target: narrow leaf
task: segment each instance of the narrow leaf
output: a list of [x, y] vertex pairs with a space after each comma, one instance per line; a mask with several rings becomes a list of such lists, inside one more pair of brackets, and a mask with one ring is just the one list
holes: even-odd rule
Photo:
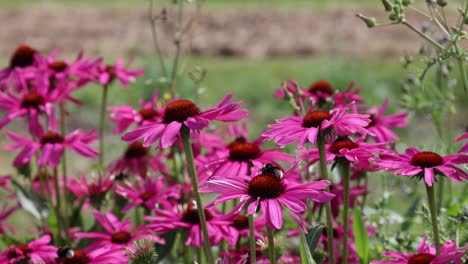
[[324, 226], [319, 224], [311, 227], [308, 229], [308, 233], [306, 235], [306, 241], [311, 254], [313, 254], [316, 248], [321, 235], [323, 230]]
[[[162, 260], [165, 257], [170, 253], [175, 242], [177, 233], [177, 230], [172, 230], [174, 231], [171, 231], [161, 235], [161, 237], [165, 239], [165, 244], [163, 245], [159, 244], [155, 244], [155, 249], [158, 256], [158, 261]], [[183, 243], [185, 242], [184, 240]]]
[[368, 263], [369, 252], [368, 237], [366, 228], [363, 220], [362, 217], [360, 209], [356, 206], [355, 206], [353, 211], [354, 211], [353, 225], [353, 229], [355, 241], [356, 249], [358, 255], [361, 259], [362, 263]]

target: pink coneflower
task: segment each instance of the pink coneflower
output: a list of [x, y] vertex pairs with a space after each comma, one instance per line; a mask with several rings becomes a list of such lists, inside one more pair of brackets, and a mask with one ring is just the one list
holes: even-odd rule
[[320, 105], [330, 98], [331, 98], [335, 91], [330, 83], [325, 80], [320, 80], [311, 84], [304, 94], [309, 97], [312, 98], [315, 103]]
[[280, 148], [263, 149], [261, 146], [262, 144], [262, 137], [254, 141], [250, 142], [243, 136], [239, 136], [234, 141], [227, 145], [223, 149], [216, 151], [208, 161], [204, 164], [198, 164], [204, 166], [210, 169], [214, 175], [222, 175], [226, 177], [235, 177], [239, 175], [251, 175], [263, 167], [264, 164], [270, 163], [279, 166], [276, 161], [281, 161], [291, 163], [294, 161], [294, 157], [286, 153], [276, 151]]
[[304, 184], [298, 184], [287, 180], [286, 177], [281, 177], [282, 171], [277, 167], [267, 164], [260, 174], [253, 177], [243, 177], [240, 175], [236, 178], [230, 178], [215, 176], [206, 182], [207, 188], [214, 192], [221, 194], [210, 204], [213, 205], [239, 198], [239, 202], [232, 212], [238, 214], [246, 206], [248, 215], [254, 214], [260, 208], [264, 214], [266, 222], [268, 226], [276, 229], [281, 229], [283, 224], [283, 218], [282, 205], [290, 209], [292, 218], [302, 226], [301, 215], [307, 208], [305, 200], [310, 199], [320, 203], [326, 202], [332, 199], [335, 195], [322, 191], [331, 184], [329, 181], [322, 180]]
[[[380, 153], [389, 153], [390, 151], [380, 148], [386, 143], [378, 143], [376, 144], [363, 142], [362, 140], [354, 141], [347, 137], [340, 137], [330, 144], [326, 144], [325, 149], [327, 163], [337, 161], [341, 158], [357, 164], [358, 166], [367, 170], [374, 170], [378, 168], [375, 162], [376, 159], [375, 154]], [[314, 149], [301, 151], [301, 159], [310, 160], [308, 166], [320, 160], [319, 150], [315, 147]]]
[[446, 243], [442, 245], [440, 251], [441, 251], [439, 255], [436, 254], [436, 250], [434, 245], [429, 246], [426, 242], [428, 236], [424, 236], [418, 248], [417, 253], [384, 252], [382, 256], [388, 257], [393, 259], [391, 260], [370, 261], [371, 264], [445, 264], [453, 262], [457, 264], [462, 264], [462, 258], [467, 251], [466, 249], [456, 248], [455, 243], [453, 240]]
[[25, 86], [24, 74], [29, 75], [30, 68], [34, 65], [36, 57], [39, 55], [38, 51], [28, 45], [22, 44], [16, 48], [10, 58], [9, 66], [1, 70], [0, 71], [0, 91], [4, 91], [10, 87], [14, 85], [16, 89], [19, 86]]
[[55, 263], [56, 264], [101, 264], [105, 263], [122, 264], [127, 264], [129, 260], [128, 256], [124, 255], [121, 249], [117, 248], [112, 248], [106, 247], [108, 248], [86, 249], [77, 249], [61, 248], [57, 251], [59, 255]]
[[350, 83], [350, 84], [346, 90], [342, 92], [337, 92], [334, 97], [334, 106], [337, 108], [347, 108], [354, 105], [355, 104], [363, 103], [364, 99], [359, 96], [359, 94], [362, 90], [362, 87], [357, 87], [353, 92], [354, 82], [354, 81]]
[[2, 188], [6, 190], [9, 190], [9, 187], [11, 183], [11, 177], [10, 175], [6, 175], [4, 176], [0, 176], [0, 188]]
[[468, 155], [459, 154], [449, 155], [443, 157], [436, 153], [428, 151], [421, 151], [414, 147], [411, 147], [406, 150], [405, 154], [382, 155], [380, 161], [378, 162], [381, 167], [389, 171], [399, 171], [395, 173], [395, 175], [414, 176], [419, 175], [424, 178], [427, 185], [431, 186], [435, 179], [435, 173], [438, 172], [456, 181], [464, 181], [468, 180], [468, 173], [457, 167], [456, 164], [464, 164], [468, 163]]
[[268, 126], [270, 129], [262, 134], [263, 137], [274, 140], [278, 145], [286, 145], [297, 141], [298, 148], [302, 148], [307, 141], [315, 145], [319, 131], [320, 132], [335, 132], [338, 136], [345, 135], [349, 135], [358, 132], [362, 134], [367, 134], [368, 132], [365, 128], [371, 121], [368, 117], [368, 115], [354, 114], [347, 114], [345, 108], [337, 108], [330, 111], [322, 110], [318, 110], [312, 111], [303, 117], [295, 116], [289, 117], [284, 119], [276, 120], [276, 124], [270, 125]]
[[[468, 133], [466, 133], [464, 134], [459, 137], [455, 139], [455, 142], [459, 142], [463, 140], [468, 139]], [[459, 153], [468, 152], [468, 143], [465, 143], [462, 147], [458, 152]]]
[[75, 234], [75, 237], [79, 239], [90, 239], [95, 240], [87, 246], [87, 249], [98, 248], [102, 248], [123, 249], [134, 241], [146, 237], [150, 238], [155, 242], [164, 244], [165, 243], [164, 239], [157, 237], [143, 227], [136, 228], [132, 228], [131, 223], [129, 218], [127, 218], [121, 222], [115, 215], [108, 211], [105, 215], [94, 209], [93, 214], [97, 222], [104, 228], [104, 232], [79, 232]]
[[387, 116], [383, 116], [384, 113], [388, 105], [388, 98], [386, 98], [380, 108], [371, 108], [368, 112], [370, 115], [371, 123], [365, 128], [370, 132], [369, 136], [377, 142], [383, 142], [392, 143], [397, 140], [400, 138], [389, 128], [402, 128], [408, 126], [408, 122], [405, 118], [408, 116], [408, 112], [404, 112], [397, 114]]
[[130, 202], [122, 210], [123, 213], [138, 205], [142, 205], [149, 209], [153, 209], [157, 204], [165, 204], [164, 208], [170, 207], [170, 201], [179, 200], [180, 198], [180, 193], [177, 189], [173, 188], [166, 188], [163, 178], [155, 179], [148, 178], [144, 179], [137, 177], [135, 179], [136, 185], [129, 181], [125, 181], [123, 185], [117, 185], [115, 189], [115, 193], [123, 197]]
[[162, 115], [162, 110], [156, 108], [156, 104], [158, 100], [158, 96], [157, 92], [154, 92], [150, 101], [146, 102], [140, 99], [140, 108], [139, 110], [127, 105], [123, 106], [108, 107], [107, 109], [112, 112], [108, 119], [117, 124], [113, 131], [115, 133], [121, 133], [128, 129], [132, 124], [138, 125], [161, 121]]
[[7, 132], [7, 137], [15, 143], [6, 145], [4, 149], [11, 150], [21, 149], [21, 151], [15, 159], [13, 164], [16, 168], [22, 166], [28, 163], [33, 157], [36, 152], [40, 152], [38, 162], [39, 167], [44, 167], [47, 165], [51, 168], [55, 168], [61, 159], [65, 148], [72, 150], [82, 156], [91, 158], [98, 155], [98, 151], [97, 151], [88, 145], [97, 139], [93, 130], [87, 132], [83, 132], [80, 130], [76, 130], [65, 136], [61, 135], [53, 130], [43, 133], [40, 129], [36, 135], [38, 139], [35, 139], [23, 136], [10, 131]]
[[[164, 233], [178, 229], [188, 229], [188, 238], [184, 245], [193, 245], [198, 248], [203, 244], [203, 237], [201, 231], [200, 222], [198, 212], [194, 203], [190, 203], [183, 211], [168, 210], [164, 210], [156, 208], [154, 210], [157, 216], [145, 216], [144, 219], [152, 223], [146, 225], [146, 227], [159, 233]], [[231, 222], [223, 220], [219, 214], [213, 210], [205, 209], [205, 215], [207, 222], [208, 235], [211, 245], [219, 244], [224, 238], [221, 228]]]
[[111, 178], [105, 175], [100, 174], [100, 175], [89, 180], [83, 175], [77, 180], [73, 178], [69, 179], [67, 183], [67, 189], [75, 195], [79, 199], [85, 198], [84, 208], [85, 207], [89, 206], [90, 201], [95, 207], [99, 207], [99, 206], [107, 192], [112, 188], [113, 184]]
[[172, 145], [176, 140], [179, 135], [182, 125], [196, 131], [208, 126], [212, 120], [227, 122], [237, 121], [246, 117], [248, 113], [247, 110], [237, 110], [243, 102], [231, 103], [232, 94], [229, 94], [214, 108], [201, 112], [197, 105], [188, 100], [177, 100], [172, 102], [167, 105], [164, 111], [162, 122], [155, 122], [143, 125], [125, 134], [121, 139], [132, 142], [142, 138], [144, 139], [143, 145], [148, 146], [159, 140], [159, 148], [164, 149]]
[[[228, 245], [232, 246], [236, 245], [241, 237], [249, 237], [250, 234], [249, 231], [248, 217], [244, 215], [240, 215], [228, 214], [223, 219], [231, 223], [221, 227], [225, 235], [225, 238], [228, 244]], [[256, 238], [262, 237], [258, 230], [260, 230], [264, 227], [265, 223], [264, 217], [257, 217], [254, 221], [254, 234]]]
[[151, 154], [149, 148], [143, 146], [142, 142], [136, 140], [135, 142], [128, 144], [127, 148], [122, 156], [110, 163], [108, 168], [110, 173], [115, 174], [121, 173], [126, 174], [137, 175], [144, 178], [148, 175], [148, 169], [166, 174], [169, 173], [169, 170], [164, 162], [165, 162], [165, 157], [161, 152], [155, 155]]
[[130, 70], [125, 67], [129, 66], [124, 66], [124, 60], [118, 60], [115, 65], [108, 65], [102, 64], [97, 68], [98, 80], [100, 84], [105, 85], [109, 85], [113, 80], [118, 79], [122, 86], [127, 87], [130, 82], [134, 82], [137, 77], [143, 75], [144, 71], [141, 69], [134, 70]]
[[33, 262], [55, 263], [54, 261], [57, 256], [56, 252], [57, 248], [53, 246], [49, 245], [51, 238], [49, 235], [46, 235], [41, 237], [26, 244], [21, 244], [11, 245], [5, 250], [0, 254], [0, 263], [9, 263], [11, 264], [18, 263], [27, 259], [28, 257]]

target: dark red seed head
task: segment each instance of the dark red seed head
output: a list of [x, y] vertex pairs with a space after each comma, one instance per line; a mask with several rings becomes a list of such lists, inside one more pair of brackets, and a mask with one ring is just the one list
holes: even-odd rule
[[374, 114], [371, 114], [369, 117], [369, 118], [371, 121], [367, 126], [366, 128], [374, 126], [376, 123], [376, 119]]
[[313, 94], [317, 94], [319, 92], [326, 94], [331, 96], [334, 92], [334, 91], [331, 85], [331, 84], [324, 80], [320, 80], [310, 85], [308, 91]]
[[29, 248], [26, 244], [18, 244], [9, 249], [8, 253], [7, 254], [8, 259], [11, 259], [16, 258], [22, 256], [18, 254], [17, 251], [21, 251], [23, 256], [28, 256], [33, 250]]
[[241, 137], [239, 137], [233, 142], [228, 146], [229, 150], [229, 159], [232, 161], [242, 161], [246, 162], [259, 157], [261, 154], [261, 149], [256, 145], [252, 143], [247, 142], [245, 138]]
[[19, 67], [23, 68], [26, 67], [31, 66], [34, 62], [34, 57], [37, 52], [36, 50], [27, 45], [20, 45], [14, 52], [10, 60], [10, 68]]
[[43, 96], [35, 92], [32, 92], [24, 96], [21, 102], [21, 107], [24, 108], [32, 108], [39, 109], [39, 107], [45, 104], [45, 100]]
[[56, 72], [62, 72], [66, 70], [68, 66], [64, 61], [55, 61], [49, 64], [49, 68], [55, 71]]
[[330, 147], [329, 151], [335, 154], [340, 153], [338, 152], [342, 149], [353, 149], [359, 147], [359, 145], [351, 140], [347, 138], [340, 138], [336, 140], [335, 140]]
[[285, 192], [286, 188], [282, 180], [274, 176], [266, 174], [260, 174], [251, 179], [248, 185], [247, 193], [251, 196], [255, 198], [270, 199], [276, 198]]
[[64, 137], [57, 133], [49, 131], [41, 138], [41, 144], [50, 144], [63, 143], [64, 141]]
[[433, 152], [432, 152], [424, 151], [426, 152], [421, 152], [413, 156], [411, 160], [410, 159], [410, 164], [414, 166], [418, 166], [424, 168], [429, 168], [438, 166], [443, 164], [443, 158], [439, 155]]
[[190, 117], [196, 116], [200, 114], [200, 110], [197, 106], [197, 105], [192, 102], [188, 100], [179, 100], [172, 102], [167, 105], [164, 113], [163, 120], [164, 123], [170, 123], [174, 121], [182, 122], [186, 120]]
[[131, 240], [132, 236], [131, 234], [125, 231], [120, 231], [115, 233], [114, 233], [111, 238], [112, 243], [121, 244], [125, 244], [129, 242]]
[[60, 259], [58, 263], [59, 264], [88, 264], [92, 261], [91, 260], [84, 251], [77, 249], [75, 250], [73, 250], [73, 256], [71, 257], [65, 257]]
[[232, 223], [232, 226], [238, 230], [243, 230], [248, 228], [249, 227], [248, 218], [247, 216], [239, 215], [237, 215], [234, 219]]
[[423, 253], [424, 254], [419, 254], [411, 256], [408, 261], [408, 264], [430, 264], [431, 262], [436, 256], [435, 256], [431, 254]]
[[138, 196], [142, 199], [142, 200], [146, 202], [147, 201], [152, 198], [155, 194], [156, 193], [152, 192], [148, 191], [149, 192], [146, 192]]
[[139, 141], [132, 142], [134, 143], [129, 144], [124, 154], [124, 158], [127, 159], [138, 159], [143, 157], [147, 155], [148, 151], [148, 148], [143, 146], [143, 143]]
[[[199, 224], [200, 222], [198, 212], [194, 205], [195, 204], [189, 204], [187, 208], [182, 215], [181, 221], [186, 223], [195, 224]], [[205, 217], [207, 221], [211, 220], [213, 217], [211, 213], [206, 209], [204, 209]]]
[[144, 120], [152, 120], [159, 115], [157, 111], [153, 109], [149, 108], [145, 109], [141, 109], [139, 112], [139, 113], [143, 119]]
[[307, 114], [303, 119], [302, 126], [307, 128], [316, 127], [318, 128], [324, 120], [328, 120], [331, 119], [332, 115], [327, 111], [323, 110], [316, 110]]

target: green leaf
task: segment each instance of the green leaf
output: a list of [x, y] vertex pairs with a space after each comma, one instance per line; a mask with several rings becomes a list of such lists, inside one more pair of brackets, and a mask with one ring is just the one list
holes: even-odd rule
[[353, 221], [353, 229], [355, 240], [356, 250], [358, 255], [361, 259], [362, 263], [368, 263], [369, 253], [368, 235], [367, 232], [359, 207], [355, 206], [353, 212], [354, 216]]
[[311, 254], [313, 254], [316, 248], [324, 227], [324, 226], [319, 224], [314, 226], [313, 226], [308, 229], [308, 233], [306, 235], [306, 240], [308, 248], [309, 249]]
[[311, 251], [309, 249], [304, 232], [301, 229], [300, 232], [300, 243], [299, 248], [300, 250], [301, 264], [316, 264], [316, 263], [313, 258], [312, 255]]
[[413, 223], [416, 215], [417, 209], [419, 205], [421, 199], [418, 195], [413, 201], [413, 202], [407, 210], [404, 215], [404, 220], [402, 224], [401, 225], [401, 231], [405, 232], [406, 230], [407, 232]]
[[[173, 230], [171, 231], [161, 235], [162, 238], [166, 240], [164, 245], [159, 244], [155, 244], [155, 249], [158, 256], [158, 261], [162, 260], [165, 257], [170, 253], [175, 242], [177, 234], [177, 230]], [[186, 241], [182, 241], [183, 244]]]
[[70, 224], [70, 227], [79, 226], [79, 227], [83, 227], [82, 224], [83, 224], [81, 215], [82, 207], [86, 199], [86, 197], [83, 197], [77, 206], [73, 208], [72, 213]]

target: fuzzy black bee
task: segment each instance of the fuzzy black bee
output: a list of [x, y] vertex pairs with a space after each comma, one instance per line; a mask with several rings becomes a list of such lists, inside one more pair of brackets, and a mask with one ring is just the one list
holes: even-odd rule
[[280, 179], [283, 177], [283, 172], [280, 168], [269, 163], [268, 163], [264, 165], [264, 166], [261, 170], [261, 174], [269, 175], [277, 178]]
[[67, 247], [61, 247], [57, 249], [57, 254], [59, 258], [59, 259], [68, 258], [72, 258], [74, 256], [74, 252], [71, 248]]

